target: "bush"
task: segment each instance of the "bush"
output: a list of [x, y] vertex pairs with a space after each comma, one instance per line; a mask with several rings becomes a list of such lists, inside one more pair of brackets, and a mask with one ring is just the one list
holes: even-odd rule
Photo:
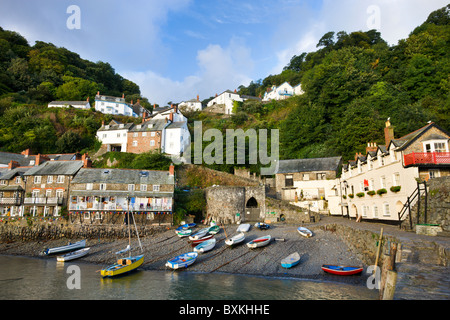
[[390, 191], [396, 193], [400, 191], [401, 190], [401, 186], [392, 186], [390, 189]]
[[348, 196], [353, 199], [354, 198], [354, 194], [349, 194]]
[[387, 190], [383, 188], [378, 190], [377, 189], [377, 194], [381, 196], [383, 194], [387, 193]]
[[365, 196], [365, 193], [363, 192], [359, 192], [361, 193], [357, 193], [356, 196], [360, 198]]
[[371, 196], [375, 195], [376, 192], [373, 190], [369, 191], [366, 193]]

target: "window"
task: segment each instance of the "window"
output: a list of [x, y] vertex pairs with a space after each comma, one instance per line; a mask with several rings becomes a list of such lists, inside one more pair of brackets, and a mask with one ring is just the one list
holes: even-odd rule
[[133, 137], [138, 137], [138, 132], [134, 132], [133, 135]]
[[446, 150], [445, 143], [434, 143], [434, 146], [435, 152], [446, 152]]
[[41, 182], [41, 176], [35, 176], [34, 179], [34, 183], [36, 184], [40, 184]]
[[378, 217], [378, 207], [375, 205], [374, 204], [373, 211], [373, 217], [376, 218]]
[[363, 217], [367, 217], [368, 211], [369, 211], [369, 207], [364, 205], [362, 207], [362, 215]]
[[440, 171], [437, 169], [433, 169], [435, 170], [429, 170], [429, 178], [431, 179], [440, 177]]
[[303, 174], [303, 180], [305, 180], [305, 181], [309, 180], [309, 174], [305, 173], [307, 174]]
[[153, 185], [153, 191], [155, 192], [159, 192], [160, 190], [160, 185]]
[[153, 140], [150, 141], [150, 146], [155, 146], [155, 141]]
[[119, 133], [117, 133], [117, 137], [120, 138], [121, 134]]
[[317, 180], [326, 180], [326, 174], [324, 173], [318, 173], [317, 176]]
[[137, 141], [133, 141], [132, 143], [133, 144], [131, 145], [136, 147], [138, 144], [138, 142]]
[[59, 175], [57, 178], [57, 183], [64, 183], [65, 177], [64, 175]]
[[154, 137], [156, 133], [155, 132], [151, 132], [150, 136], [153, 137]]
[[33, 190], [32, 193], [32, 197], [34, 198], [38, 198], [39, 196], [40, 191], [38, 190]]
[[107, 189], [107, 185], [104, 183], [100, 183], [99, 188], [99, 190], [106, 190]]
[[374, 179], [373, 178], [369, 180], [369, 190], [374, 190]]
[[46, 195], [47, 199], [49, 197], [51, 197], [52, 191], [51, 189], [47, 189], [46, 191]]
[[63, 198], [63, 190], [56, 190], [56, 197], [59, 198]]
[[398, 173], [394, 173], [393, 178], [393, 186], [399, 186], [400, 184], [400, 174]]
[[19, 176], [17, 176], [15, 181], [17, 184], [21, 183], [21, 177]]
[[293, 181], [293, 175], [286, 175], [285, 178], [285, 187], [292, 187], [294, 186]]
[[386, 180], [385, 176], [381, 176], [380, 179], [381, 188], [386, 188]]
[[147, 132], [143, 132], [142, 135], [143, 137], [147, 136]]
[[383, 215], [386, 216], [390, 216], [390, 210], [389, 205], [388, 203], [384, 203], [383, 205], [384, 209], [384, 211]]
[[86, 186], [86, 190], [93, 190], [93, 183], [87, 183]]
[[0, 185], [7, 185], [7, 180], [1, 180], [0, 183]]
[[53, 176], [47, 176], [47, 183], [50, 184], [53, 182]]
[[107, 134], [103, 134], [102, 136], [103, 138], [107, 138]]
[[372, 170], [373, 166], [372, 161], [368, 159], [367, 162], [368, 166], [368, 170]]
[[141, 184], [140, 187], [140, 191], [147, 191], [147, 185], [145, 184]]
[[128, 191], [134, 191], [135, 189], [135, 185], [133, 184], [128, 184]]

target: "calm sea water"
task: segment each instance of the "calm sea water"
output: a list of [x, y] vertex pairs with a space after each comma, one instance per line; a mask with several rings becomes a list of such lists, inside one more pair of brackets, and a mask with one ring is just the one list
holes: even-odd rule
[[[191, 273], [184, 271], [137, 271], [126, 276], [113, 279], [102, 279], [98, 271], [102, 266], [86, 264], [80, 262], [60, 263], [55, 260], [9, 256], [0, 256], [0, 300], [98, 300], [114, 299], [153, 300], [320, 300], [324, 299], [339, 300], [377, 300], [377, 292], [364, 287], [334, 283], [323, 283], [293, 279], [269, 279], [261, 277], [221, 274], [207, 274]], [[74, 274], [68, 266], [75, 265], [79, 267], [80, 275], [80, 288], [69, 289], [68, 284], [77, 283], [69, 279]]]

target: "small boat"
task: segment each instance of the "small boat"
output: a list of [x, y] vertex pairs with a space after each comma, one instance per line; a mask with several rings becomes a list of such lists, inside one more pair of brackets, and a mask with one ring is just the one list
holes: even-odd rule
[[300, 262], [300, 255], [297, 253], [299, 252], [296, 252], [281, 260], [281, 264], [283, 268], [290, 268], [296, 265]]
[[216, 241], [217, 240], [213, 238], [202, 242], [195, 247], [194, 250], [195, 252], [204, 253], [211, 250], [215, 247]]
[[197, 225], [194, 223], [190, 223], [188, 224], [183, 224], [176, 229], [176, 231], [179, 231], [189, 229], [194, 227]]
[[270, 228], [270, 225], [267, 224], [262, 222], [259, 222], [255, 224], [255, 227], [260, 229], [261, 230], [266, 230]]
[[128, 244], [126, 248], [115, 253], [116, 254], [122, 254], [127, 252], [131, 250], [130, 244], [129, 246]]
[[322, 268], [323, 271], [329, 273], [337, 275], [354, 275], [362, 273], [364, 267], [347, 266], [327, 265], [323, 265]]
[[176, 232], [179, 237], [181, 238], [189, 236], [192, 234], [192, 229], [186, 229], [188, 230], [184, 230], [178, 231]]
[[191, 241], [191, 245], [194, 246], [199, 244], [205, 241], [209, 240], [213, 238], [213, 235], [205, 235], [204, 237], [194, 240]]
[[143, 263], [144, 259], [144, 255], [140, 255], [136, 256], [118, 259], [117, 263], [114, 264], [106, 268], [101, 270], [101, 276], [104, 277], [112, 277], [125, 274], [126, 273], [130, 272], [138, 268]]
[[312, 237], [313, 233], [308, 229], [303, 227], [298, 227], [297, 230], [302, 236], [307, 237], [307, 238]]
[[196, 240], [205, 236], [209, 231], [209, 226], [208, 228], [204, 228], [200, 230], [194, 234], [190, 236], [189, 237], [190, 240]]
[[71, 252], [61, 256], [58, 256], [57, 259], [58, 262], [63, 262], [73, 260], [84, 256], [87, 255], [90, 249], [89, 246], [88, 248], [84, 248], [76, 251]]
[[64, 246], [52, 248], [49, 248], [45, 249], [43, 253], [46, 255], [48, 255], [56, 253], [60, 253], [65, 252], [72, 251], [83, 248], [86, 246], [86, 240], [82, 240], [75, 243], [70, 243], [69, 241], [69, 244]]
[[270, 235], [266, 235], [268, 236], [261, 237], [251, 241], [246, 245], [250, 248], [256, 248], [265, 246], [270, 243], [271, 237]]
[[198, 253], [196, 252], [189, 252], [191, 253], [186, 253], [178, 256], [168, 261], [167, 260], [166, 266], [171, 268], [173, 269], [186, 268], [195, 262], [198, 255]]
[[245, 235], [244, 233], [240, 233], [234, 236], [229, 239], [226, 240], [225, 243], [226, 244], [230, 246], [232, 246], [240, 243], [244, 241], [245, 237]]
[[213, 234], [213, 235], [217, 234], [220, 230], [220, 227], [216, 225], [212, 226], [211, 226], [208, 231], [209, 234]]
[[237, 228], [237, 232], [248, 232], [251, 226], [250, 224], [242, 224]]

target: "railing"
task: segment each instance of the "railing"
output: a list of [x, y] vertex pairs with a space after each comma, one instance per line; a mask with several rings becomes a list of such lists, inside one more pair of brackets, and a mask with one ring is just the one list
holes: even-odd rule
[[408, 214], [409, 218], [410, 228], [413, 229], [413, 224], [411, 212], [411, 208], [417, 203], [418, 206], [415, 224], [419, 224], [420, 220], [420, 216], [421, 196], [424, 196], [424, 223], [428, 222], [427, 221], [427, 186], [425, 180], [423, 183], [418, 182], [417, 187], [409, 197], [408, 197], [406, 202], [403, 207], [398, 214], [399, 226], [401, 227], [403, 221]]
[[450, 152], [428, 152], [416, 153], [412, 152], [414, 153], [404, 155], [404, 166], [416, 165], [423, 164], [450, 164]]
[[131, 211], [172, 211], [172, 205], [152, 206], [154, 205], [139, 205], [141, 204], [129, 205], [128, 207], [113, 203], [109, 204], [97, 203], [92, 203], [81, 202], [77, 203], [69, 203], [69, 210], [87, 210], [85, 211], [91, 210], [98, 211], [96, 210], [112, 211], [116, 210]]
[[293, 95], [293, 91], [289, 90], [279, 90], [278, 93], [280, 95], [287, 95], [291, 96]]
[[0, 198], [0, 204], [11, 205], [20, 205], [22, 199], [20, 198]]
[[24, 200], [24, 204], [27, 205], [63, 205], [64, 201], [64, 197], [26, 197]]

